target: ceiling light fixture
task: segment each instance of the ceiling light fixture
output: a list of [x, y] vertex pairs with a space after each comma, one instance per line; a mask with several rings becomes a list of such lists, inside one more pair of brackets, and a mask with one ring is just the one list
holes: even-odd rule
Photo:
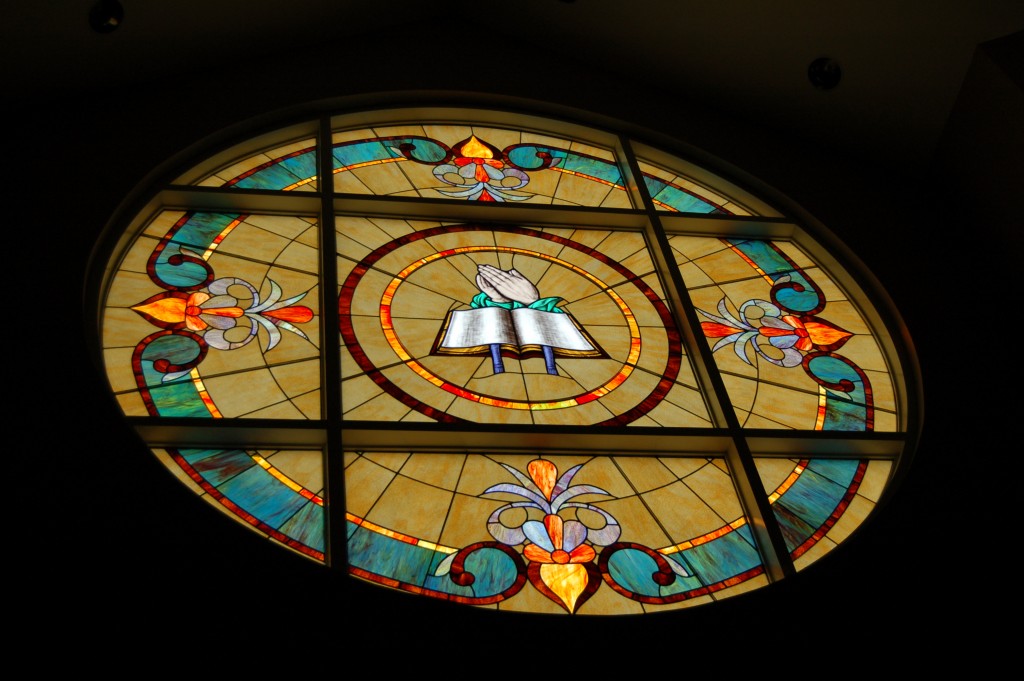
[[842, 74], [841, 69], [838, 63], [835, 59], [828, 57], [821, 57], [812, 61], [808, 68], [808, 77], [811, 83], [815, 88], [823, 90], [830, 90], [836, 87], [841, 79]]
[[122, 23], [124, 16], [124, 9], [121, 3], [117, 0], [100, 0], [94, 4], [89, 13], [89, 23], [92, 29], [98, 33], [109, 33], [117, 29]]

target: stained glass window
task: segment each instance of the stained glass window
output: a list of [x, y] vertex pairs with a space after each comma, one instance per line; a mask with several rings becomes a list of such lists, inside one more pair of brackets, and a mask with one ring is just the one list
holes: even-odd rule
[[796, 575], [862, 527], [907, 464], [917, 406], [910, 400], [896, 313], [829, 239], [734, 182], [673, 152], [598, 127], [519, 113], [422, 108], [338, 114], [278, 129], [190, 160], [189, 170], [152, 189], [150, 203], [120, 228], [124, 235], [110, 253], [100, 305], [100, 334], [108, 382], [128, 420], [164, 465], [212, 506], [305, 559], [388, 588], [478, 607], [524, 612], [594, 615], [636, 614], [711, 603]]

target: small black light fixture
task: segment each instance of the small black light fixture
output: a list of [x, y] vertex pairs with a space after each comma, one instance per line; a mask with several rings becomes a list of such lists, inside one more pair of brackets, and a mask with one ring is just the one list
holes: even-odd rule
[[839, 84], [842, 74], [839, 64], [835, 59], [828, 57], [819, 57], [811, 62], [808, 68], [808, 77], [811, 83], [815, 88], [823, 90], [830, 90], [834, 88]]
[[117, 29], [122, 23], [124, 16], [124, 9], [121, 3], [117, 0], [100, 0], [94, 4], [89, 13], [89, 22], [92, 29], [98, 33], [109, 33]]

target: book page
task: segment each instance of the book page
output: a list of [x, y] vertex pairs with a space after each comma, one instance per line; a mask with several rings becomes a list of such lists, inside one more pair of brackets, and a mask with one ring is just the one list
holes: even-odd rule
[[568, 314], [556, 313], [526, 308], [517, 308], [511, 312], [519, 340], [520, 346], [543, 345], [566, 350], [591, 351], [595, 349], [579, 331]]
[[515, 346], [519, 344], [509, 316], [509, 311], [500, 307], [485, 307], [469, 310], [456, 310], [451, 312], [449, 324], [439, 348], [472, 348], [496, 343], [501, 344], [509, 344]]

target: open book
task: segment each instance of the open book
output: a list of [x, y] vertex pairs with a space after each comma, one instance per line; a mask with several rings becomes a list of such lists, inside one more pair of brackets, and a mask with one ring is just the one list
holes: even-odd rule
[[525, 307], [510, 309], [499, 307], [482, 307], [474, 309], [450, 311], [435, 341], [431, 354], [466, 355], [480, 355], [491, 354], [491, 345], [500, 346], [502, 355], [524, 359], [543, 355], [543, 347], [549, 347], [556, 356], [579, 358], [607, 357], [607, 355], [568, 313], [549, 312]]

